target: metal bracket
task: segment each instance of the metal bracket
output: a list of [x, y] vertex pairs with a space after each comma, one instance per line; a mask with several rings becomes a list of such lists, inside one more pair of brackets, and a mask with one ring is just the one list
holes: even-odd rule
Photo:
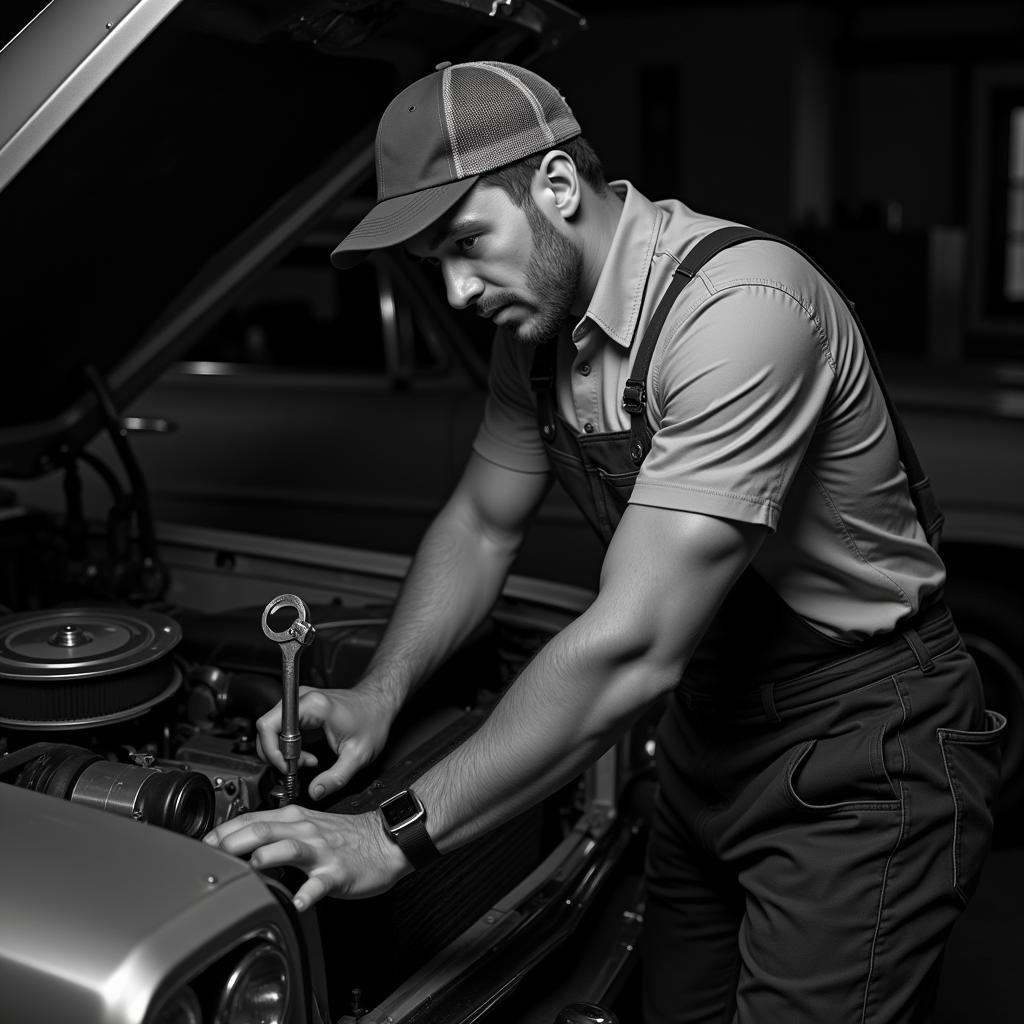
[[523, 0], [493, 0], [489, 13], [489, 17], [496, 17], [500, 11], [506, 16], [516, 13], [523, 5]]

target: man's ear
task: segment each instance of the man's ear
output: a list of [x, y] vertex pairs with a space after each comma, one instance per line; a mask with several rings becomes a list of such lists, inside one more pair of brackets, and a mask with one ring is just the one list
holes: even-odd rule
[[567, 153], [561, 150], [550, 150], [545, 154], [534, 180], [534, 188], [539, 192], [534, 197], [538, 203], [551, 207], [554, 214], [566, 220], [571, 220], [578, 211], [582, 199], [579, 175], [572, 159]]

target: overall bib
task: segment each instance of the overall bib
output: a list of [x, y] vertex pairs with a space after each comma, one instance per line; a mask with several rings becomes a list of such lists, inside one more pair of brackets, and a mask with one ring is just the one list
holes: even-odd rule
[[[998, 738], [1006, 720], [983, 708], [980, 681], [944, 604], [936, 597], [897, 631], [856, 645], [831, 640], [801, 619], [750, 566], [728, 594], [666, 706], [657, 737], [658, 798], [649, 842], [643, 956], [644, 1011], [647, 1024], [710, 1022], [892, 1022], [926, 1020], [948, 931], [972, 891], [989, 844], [998, 774]], [[630, 430], [579, 434], [556, 412], [552, 345], [538, 348], [531, 372], [538, 423], [555, 474], [606, 546], [620, 520], [652, 437], [646, 418], [646, 378], [658, 338], [675, 298], [708, 259], [730, 245], [759, 237], [790, 244], [751, 229], [732, 226], [710, 234], [683, 260], [644, 333], [622, 401], [631, 418]], [[867, 336], [857, 321], [890, 413], [919, 518], [931, 543], [936, 544], [943, 518], [888, 395]]]

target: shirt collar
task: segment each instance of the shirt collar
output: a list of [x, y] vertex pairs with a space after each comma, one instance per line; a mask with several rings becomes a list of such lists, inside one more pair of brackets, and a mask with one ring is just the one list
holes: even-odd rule
[[641, 312], [650, 267], [662, 225], [663, 212], [625, 180], [611, 181], [610, 186], [624, 201], [622, 213], [593, 295], [585, 315], [572, 332], [574, 341], [579, 339], [592, 323], [618, 344], [628, 350], [633, 339]]

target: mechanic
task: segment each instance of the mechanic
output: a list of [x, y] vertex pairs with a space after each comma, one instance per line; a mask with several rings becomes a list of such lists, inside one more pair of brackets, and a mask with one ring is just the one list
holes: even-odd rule
[[[378, 203], [331, 254], [341, 268], [379, 248], [400, 245], [438, 268], [451, 305], [491, 319], [497, 327], [487, 407], [463, 476], [421, 542], [383, 640], [360, 684], [345, 690], [302, 689], [302, 728], [321, 727], [338, 759], [311, 781], [313, 799], [334, 792], [380, 751], [399, 706], [488, 615], [552, 477], [563, 483], [607, 546], [594, 603], [535, 655], [476, 734], [424, 775], [389, 810], [419, 818], [406, 830], [390, 815], [338, 815], [295, 806], [240, 816], [216, 828], [206, 840], [263, 868], [294, 864], [308, 875], [294, 897], [300, 910], [325, 896], [364, 897], [522, 811], [571, 780], [657, 702], [665, 703], [657, 738], [658, 795], [649, 844], [643, 956], [644, 1011], [647, 1022], [923, 1020], [934, 997], [945, 939], [972, 891], [989, 844], [1002, 717], [983, 708], [980, 681], [941, 597], [945, 568], [930, 541], [938, 526], [923, 481], [919, 515], [903, 466], [915, 463], [898, 438], [858, 320], [831, 282], [801, 252], [764, 236], [701, 249], [702, 240], [730, 223], [698, 214], [677, 200], [651, 202], [626, 181], [609, 182], [564, 98], [547, 81], [515, 65], [485, 62], [444, 66], [404, 90], [382, 115], [376, 145]], [[279, 706], [259, 722], [261, 753], [281, 770]]]

